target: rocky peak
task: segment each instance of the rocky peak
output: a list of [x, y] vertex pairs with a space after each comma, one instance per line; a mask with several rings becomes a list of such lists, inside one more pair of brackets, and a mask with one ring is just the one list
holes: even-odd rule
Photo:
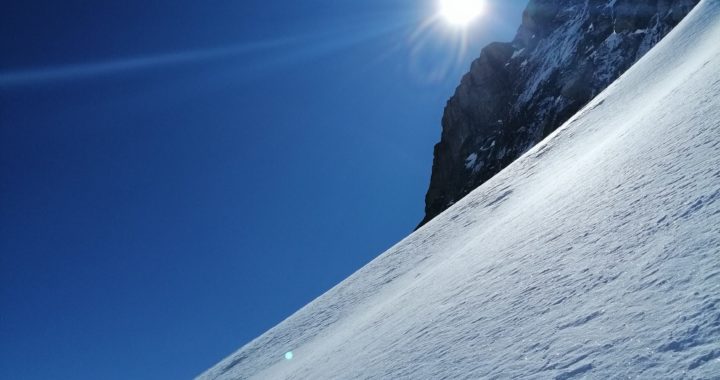
[[425, 217], [420, 225], [424, 224], [492, 177], [560, 126], [590, 100], [608, 86], [647, 52], [690, 12], [699, 0], [531, 0], [522, 16], [522, 23], [513, 41], [506, 43], [492, 43], [483, 49], [447, 104], [443, 115], [441, 141], [435, 146], [431, 182], [426, 197]]

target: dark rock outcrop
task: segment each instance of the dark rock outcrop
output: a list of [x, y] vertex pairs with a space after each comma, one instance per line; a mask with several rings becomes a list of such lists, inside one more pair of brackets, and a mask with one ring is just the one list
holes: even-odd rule
[[700, 0], [531, 0], [523, 14], [522, 23], [513, 41], [509, 43], [494, 43], [485, 47], [448, 102], [443, 116], [441, 141], [435, 146], [431, 182], [426, 197], [425, 217], [420, 225], [424, 224], [503, 169], [560, 126], [644, 55], [687, 15]]

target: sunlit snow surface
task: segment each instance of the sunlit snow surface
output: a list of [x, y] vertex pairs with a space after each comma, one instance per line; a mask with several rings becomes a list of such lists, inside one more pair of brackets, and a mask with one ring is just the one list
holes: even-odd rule
[[[720, 0], [704, 0], [667, 38], [559, 130], [489, 182], [331, 290], [202, 375], [201, 379], [483, 379], [569, 379], [573, 378], [720, 379]], [[291, 349], [293, 360], [284, 360]]]

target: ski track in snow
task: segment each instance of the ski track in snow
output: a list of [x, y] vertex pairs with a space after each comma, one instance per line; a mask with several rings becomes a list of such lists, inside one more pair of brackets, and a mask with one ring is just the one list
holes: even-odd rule
[[[319, 298], [200, 376], [204, 379], [502, 379], [518, 378], [533, 379], [720, 379], [720, 0], [703, 0], [681, 24], [624, 75], [551, 136], [480, 188]], [[285, 360], [284, 353], [293, 350], [293, 360]]]

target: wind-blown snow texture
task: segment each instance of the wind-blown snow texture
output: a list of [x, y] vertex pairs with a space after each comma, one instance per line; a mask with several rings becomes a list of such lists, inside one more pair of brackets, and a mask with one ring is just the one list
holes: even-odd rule
[[[648, 54], [557, 131], [488, 182], [352, 276], [205, 373], [200, 379], [391, 379], [570, 378], [720, 379], [720, 0], [703, 0], [689, 16]], [[285, 360], [284, 353], [293, 350], [293, 360]]]

